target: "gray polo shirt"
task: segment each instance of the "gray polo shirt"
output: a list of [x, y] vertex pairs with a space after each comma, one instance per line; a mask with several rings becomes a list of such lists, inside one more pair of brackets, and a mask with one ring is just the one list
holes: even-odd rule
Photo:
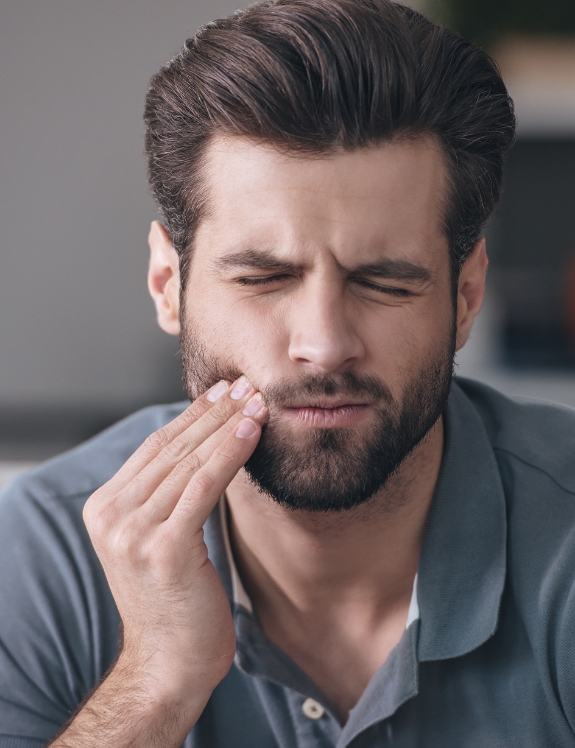
[[[464, 379], [453, 385], [446, 413], [446, 449], [424, 539], [417, 580], [418, 611], [342, 727], [322, 692], [280, 648], [266, 638], [238, 585], [237, 574], [229, 564], [220, 506], [206, 524], [206, 538], [212, 559], [228, 593], [239, 640], [234, 665], [213, 694], [197, 725], [185, 741], [185, 748], [363, 748], [369, 746], [407, 748], [471, 748], [575, 746], [575, 410], [543, 404], [513, 401], [486, 387]], [[31, 748], [49, 741], [107, 669], [116, 656], [119, 618], [110, 592], [81, 520], [82, 505], [94, 490], [111, 477], [148, 434], [180, 413], [183, 404], [142, 410], [78, 448], [47, 463], [15, 481], [0, 499], [0, 748]]]

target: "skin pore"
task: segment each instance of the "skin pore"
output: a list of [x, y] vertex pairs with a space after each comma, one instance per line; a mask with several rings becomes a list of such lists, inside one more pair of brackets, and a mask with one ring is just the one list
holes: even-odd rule
[[[339, 378], [350, 372], [382, 381], [395, 401], [402, 404], [409, 385], [440, 352], [449, 351], [454, 323], [457, 349], [465, 343], [483, 299], [487, 256], [481, 239], [460, 272], [455, 320], [451, 292], [449, 252], [441, 221], [446, 182], [443, 156], [434, 139], [399, 140], [365, 149], [319, 157], [286, 155], [270, 146], [245, 139], [219, 137], [209, 146], [206, 167], [209, 210], [198, 229], [185, 294], [184, 323], [223, 369], [243, 374], [263, 394], [278, 382], [296, 383], [312, 376]], [[441, 417], [377, 494], [361, 506], [335, 513], [289, 510], [258, 491], [241, 469], [226, 490], [235, 560], [264, 631], [317, 683], [342, 722], [399, 639], [405, 627], [427, 514], [440, 468], [443, 446], [443, 425]], [[336, 394], [320, 401], [305, 397], [272, 414], [286, 441], [300, 447], [311, 441], [313, 428], [352, 428], [356, 439], [365, 439], [374, 425], [374, 404], [349, 402]], [[150, 234], [151, 257], [149, 285], [163, 330], [179, 335], [180, 294], [178, 258], [163, 227], [154, 222]]]

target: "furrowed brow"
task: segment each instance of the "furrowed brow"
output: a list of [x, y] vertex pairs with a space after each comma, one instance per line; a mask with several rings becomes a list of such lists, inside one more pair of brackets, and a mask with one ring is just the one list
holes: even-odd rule
[[228, 254], [214, 260], [212, 263], [215, 268], [220, 270], [235, 269], [253, 269], [271, 272], [282, 272], [299, 270], [294, 264], [281, 260], [266, 252], [251, 250], [245, 250]]
[[373, 263], [368, 263], [354, 268], [353, 273], [363, 275], [374, 276], [391, 280], [397, 280], [420, 284], [428, 283], [432, 277], [431, 271], [424, 267], [407, 261], [401, 260], [386, 259]]

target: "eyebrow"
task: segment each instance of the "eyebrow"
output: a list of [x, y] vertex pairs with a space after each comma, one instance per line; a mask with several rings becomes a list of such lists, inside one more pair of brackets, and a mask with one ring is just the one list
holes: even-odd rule
[[294, 269], [301, 270], [301, 266], [297, 266], [290, 262], [281, 260], [275, 257], [270, 253], [266, 251], [244, 250], [243, 251], [235, 252], [213, 260], [212, 263], [216, 268], [223, 270], [237, 268], [255, 269], [268, 271], [272, 272], [293, 271]]
[[[405, 260], [389, 259], [383, 259], [378, 261], [357, 266], [348, 272], [354, 275], [373, 276], [386, 279], [403, 281], [422, 284], [429, 282], [432, 277], [431, 271], [420, 265]], [[271, 272], [302, 271], [302, 267], [275, 257], [268, 251], [243, 250], [225, 255], [212, 261], [215, 267], [222, 270], [231, 269], [255, 269]]]
[[352, 271], [356, 274], [374, 276], [388, 279], [405, 281], [423, 284], [429, 282], [432, 277], [431, 271], [424, 267], [405, 260], [383, 259], [383, 260], [358, 266]]

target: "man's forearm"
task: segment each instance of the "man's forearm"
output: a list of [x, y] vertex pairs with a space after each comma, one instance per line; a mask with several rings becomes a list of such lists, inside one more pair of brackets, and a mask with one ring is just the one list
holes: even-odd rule
[[105, 679], [80, 709], [60, 734], [49, 745], [53, 748], [179, 748], [201, 714], [212, 691], [199, 693], [201, 689], [194, 689], [195, 693], [184, 698], [174, 690], [162, 688], [156, 680], [134, 677], [129, 668], [118, 662]]

